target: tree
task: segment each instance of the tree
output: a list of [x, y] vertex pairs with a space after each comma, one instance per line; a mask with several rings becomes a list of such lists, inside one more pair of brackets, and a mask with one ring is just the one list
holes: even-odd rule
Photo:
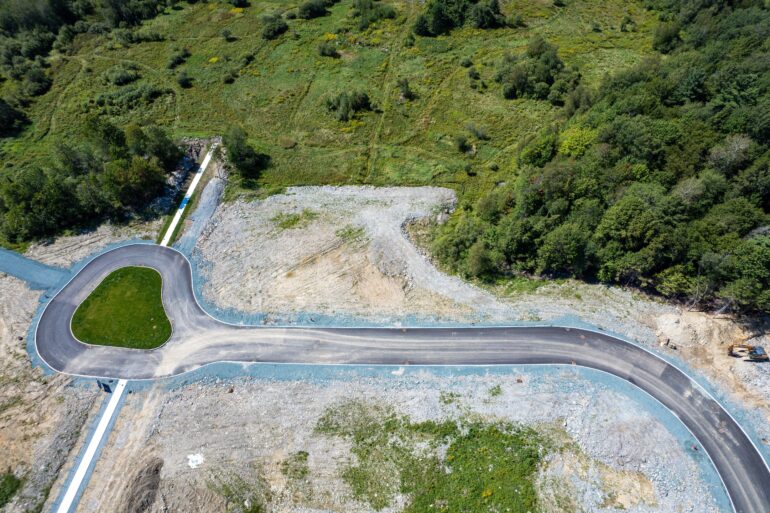
[[298, 16], [303, 19], [310, 19], [324, 16], [328, 13], [325, 2], [322, 0], [308, 0], [298, 7]]
[[271, 40], [275, 39], [288, 30], [288, 25], [279, 14], [267, 15], [262, 18], [263, 25], [262, 38], [266, 40]]
[[582, 276], [588, 268], [593, 257], [590, 245], [589, 232], [584, 226], [574, 222], [567, 222], [550, 231], [544, 238], [538, 249], [538, 273], [567, 273], [574, 276]]
[[14, 108], [4, 99], [0, 98], [0, 136], [10, 135], [17, 127], [19, 122], [24, 120], [23, 114]]
[[239, 174], [243, 177], [253, 179], [258, 177], [260, 172], [268, 166], [270, 161], [270, 157], [255, 150], [248, 144], [245, 133], [242, 128], [233, 125], [225, 134], [223, 138], [223, 143], [227, 151], [228, 158]]
[[717, 291], [717, 296], [736, 304], [740, 309], [770, 311], [770, 236], [761, 236], [742, 241], [735, 250], [725, 262], [722, 270], [728, 277], [727, 283]]
[[468, 274], [473, 277], [483, 277], [488, 275], [495, 270], [495, 265], [491, 255], [489, 249], [484, 241], [478, 240], [469, 248], [466, 262]]
[[657, 26], [653, 36], [653, 48], [662, 53], [669, 53], [678, 45], [681, 40], [680, 35], [680, 27], [677, 23], [669, 22], [663, 22]]

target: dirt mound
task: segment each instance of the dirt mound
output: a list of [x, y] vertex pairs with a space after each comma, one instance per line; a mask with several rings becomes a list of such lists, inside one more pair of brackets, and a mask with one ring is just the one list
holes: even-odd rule
[[160, 474], [164, 461], [160, 458], [154, 457], [147, 462], [134, 477], [127, 490], [124, 506], [121, 510], [124, 513], [144, 513], [149, 510], [155, 501], [160, 484]]

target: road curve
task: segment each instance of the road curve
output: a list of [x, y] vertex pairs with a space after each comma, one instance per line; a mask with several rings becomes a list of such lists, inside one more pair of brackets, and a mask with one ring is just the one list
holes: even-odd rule
[[[770, 513], [770, 470], [755, 446], [734, 419], [713, 399], [676, 367], [637, 346], [603, 334], [577, 329], [542, 327], [520, 328], [291, 328], [247, 327], [226, 324], [211, 317], [199, 306], [194, 296], [190, 263], [182, 254], [173, 249], [147, 244], [135, 244], [109, 251], [91, 261], [49, 302], [39, 320], [34, 341], [42, 359], [55, 370], [76, 375], [133, 379], [149, 379], [179, 374], [218, 361], [328, 364], [457, 365], [540, 364], [572, 364], [607, 372], [628, 381], [648, 393], [677, 415], [707, 451], [723, 481], [737, 513]], [[109, 273], [121, 266], [149, 266], [159, 271], [163, 279], [163, 301], [173, 328], [171, 339], [162, 347], [148, 351], [88, 345], [80, 342], [71, 334], [70, 323], [76, 308]]]

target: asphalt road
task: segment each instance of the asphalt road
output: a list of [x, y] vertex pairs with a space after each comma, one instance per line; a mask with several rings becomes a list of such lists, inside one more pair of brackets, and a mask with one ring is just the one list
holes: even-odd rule
[[[82, 269], [48, 304], [38, 323], [35, 340], [38, 353], [47, 364], [57, 371], [78, 375], [131, 379], [149, 379], [179, 374], [216, 361], [333, 364], [450, 365], [548, 364], [578, 365], [606, 372], [626, 380], [650, 394], [678, 416], [707, 451], [723, 480], [737, 513], [770, 513], [770, 470], [755, 447], [735, 420], [714, 400], [677, 368], [637, 346], [603, 334], [575, 329], [542, 327], [514, 328], [281, 328], [233, 326], [213, 319], [197, 303], [194, 297], [190, 264], [184, 256], [175, 250], [154, 245], [137, 244], [115, 249], [96, 258]], [[163, 301], [173, 327], [172, 338], [162, 347], [149, 351], [86, 345], [75, 339], [70, 330], [70, 322], [76, 308], [109, 272], [131, 264], [156, 268], [163, 276]]]

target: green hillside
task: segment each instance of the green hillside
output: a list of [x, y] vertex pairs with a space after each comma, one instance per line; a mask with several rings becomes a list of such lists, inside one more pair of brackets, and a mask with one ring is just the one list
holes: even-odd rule
[[[457, 189], [462, 205], [449, 224], [434, 233], [436, 255], [452, 270], [484, 280], [520, 272], [557, 276], [568, 275], [641, 286], [672, 297], [724, 302], [739, 308], [770, 310], [769, 242], [759, 229], [767, 223], [770, 198], [768, 171], [768, 8], [762, 0], [736, 2], [683, 0], [530, 0], [429, 0], [425, 3], [363, 0], [284, 2], [154, 2], [147, 0], [37, 2], [54, 10], [44, 23], [25, 10], [22, 3], [3, 0], [0, 18], [3, 80], [0, 84], [0, 114], [7, 122], [0, 148], [6, 181], [39, 168], [48, 172], [22, 186], [0, 185], [0, 232], [8, 244], [50, 234], [99, 218], [123, 218], [142, 209], [116, 192], [92, 204], [95, 186], [121, 191], [158, 173], [141, 167], [138, 159], [152, 160], [165, 151], [110, 140], [114, 127], [158, 125], [174, 136], [232, 134], [244, 152], [226, 198], [308, 184], [439, 185]], [[32, 214], [57, 203], [57, 187], [65, 187], [77, 210], [41, 228]], [[75, 145], [91, 140], [76, 160], [90, 164], [69, 170], [62, 140]], [[41, 23], [54, 24], [55, 42], [35, 30]], [[51, 195], [41, 198], [24, 191], [46, 183]], [[108, 164], [121, 171], [106, 178], [99, 178]]]

